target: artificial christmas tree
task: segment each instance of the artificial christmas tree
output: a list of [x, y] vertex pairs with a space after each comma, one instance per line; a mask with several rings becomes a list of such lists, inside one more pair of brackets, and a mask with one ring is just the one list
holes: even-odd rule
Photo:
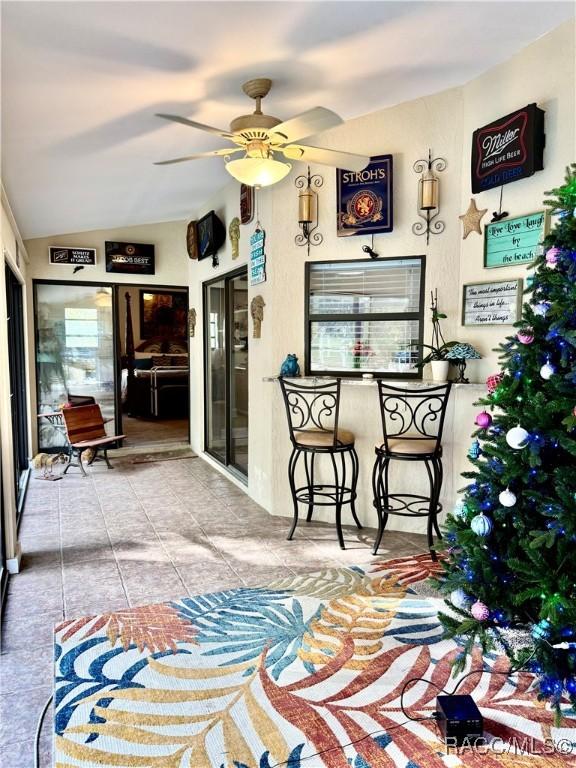
[[[480, 450], [470, 454], [474, 470], [463, 475], [471, 481], [453, 514], [448, 516], [445, 538], [447, 553], [441, 585], [452, 611], [441, 618], [449, 635], [462, 637], [464, 648], [456, 668], [461, 670], [476, 640], [488, 651], [497, 639], [517, 666], [524, 666], [538, 674], [540, 698], [549, 699], [560, 715], [563, 696], [576, 705], [576, 163], [568, 169], [565, 184], [549, 193], [553, 199], [545, 201], [557, 221], [534, 265], [535, 270], [517, 332], [500, 346], [501, 373], [489, 378], [487, 395], [478, 402], [484, 409], [476, 418], [480, 427], [473, 436], [480, 441]], [[491, 420], [483, 415], [491, 410]], [[524, 629], [522, 633], [505, 628]]]

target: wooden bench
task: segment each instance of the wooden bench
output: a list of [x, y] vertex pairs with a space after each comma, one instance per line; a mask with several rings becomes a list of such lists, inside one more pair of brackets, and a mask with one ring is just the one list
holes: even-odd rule
[[[67, 437], [72, 451], [71, 460], [64, 471], [65, 475], [71, 466], [80, 467], [83, 477], [87, 476], [80, 456], [84, 450], [91, 449], [95, 451], [95, 457], [88, 463], [92, 464], [95, 460], [104, 460], [109, 469], [113, 468], [108, 459], [107, 452], [109, 446], [119, 440], [124, 439], [125, 435], [118, 435], [108, 436], [105, 431], [105, 423], [99, 406], [95, 404], [62, 409], [61, 413], [64, 421]], [[97, 456], [101, 449], [104, 457]], [[77, 457], [77, 462], [72, 461]]]

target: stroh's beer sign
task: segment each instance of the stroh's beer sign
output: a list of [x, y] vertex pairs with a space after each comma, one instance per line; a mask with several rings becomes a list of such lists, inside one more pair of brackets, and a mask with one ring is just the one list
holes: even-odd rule
[[393, 231], [392, 189], [393, 161], [392, 155], [379, 155], [371, 158], [369, 165], [359, 173], [337, 169], [337, 236], [372, 234]]
[[487, 125], [475, 131], [473, 135], [471, 168], [472, 184], [472, 192], [477, 193], [531, 176], [537, 171], [543, 169], [543, 152], [545, 143], [544, 124], [544, 112], [533, 103], [521, 109]]

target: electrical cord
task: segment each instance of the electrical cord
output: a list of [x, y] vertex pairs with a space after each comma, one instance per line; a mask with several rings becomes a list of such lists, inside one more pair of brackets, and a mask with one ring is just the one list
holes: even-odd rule
[[[381, 729], [367, 734], [363, 737], [354, 741], [314, 753], [310, 755], [302, 756], [298, 758], [300, 763], [307, 760], [320, 756], [335, 750], [343, 750], [348, 747], [353, 746], [367, 739], [380, 734], [387, 734], [401, 727], [405, 726], [408, 722], [417, 720], [419, 721], [436, 719], [436, 712], [432, 715], [419, 718], [411, 718], [388, 729]], [[280, 768], [280, 766], [288, 766], [295, 761], [289, 759], [289, 760], [273, 764], [270, 768]]]
[[[391, 728], [378, 730], [367, 734], [360, 739], [309, 755], [299, 757], [300, 762], [314, 758], [335, 750], [343, 750], [348, 747], [353, 746], [367, 739], [375, 736], [381, 734], [389, 733], [405, 725], [410, 722], [419, 722], [429, 720], [438, 720], [439, 713], [435, 710], [430, 716], [416, 717], [412, 717], [406, 712], [403, 701], [406, 689], [411, 683], [418, 682], [425, 682], [432, 685], [440, 692], [450, 696], [454, 694], [466, 678], [472, 675], [487, 672], [483, 669], [477, 669], [469, 672], [461, 678], [450, 692], [428, 679], [419, 677], [412, 678], [404, 683], [400, 696], [400, 707], [402, 712], [407, 719]], [[491, 670], [489, 674], [499, 674], [509, 676], [521, 670], [531, 659], [535, 655], [535, 651], [520, 667], [506, 671], [495, 670]], [[270, 768], [280, 768], [280, 766], [290, 765], [292, 760], [285, 761], [273, 764]]]
[[44, 706], [39, 718], [35, 736], [34, 747], [34, 768], [40, 768], [40, 738], [42, 726], [47, 712], [50, 705], [53, 699], [53, 695], [50, 695]]

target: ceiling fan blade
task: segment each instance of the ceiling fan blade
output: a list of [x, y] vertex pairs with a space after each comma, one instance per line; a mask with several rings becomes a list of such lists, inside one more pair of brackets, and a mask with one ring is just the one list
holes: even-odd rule
[[156, 113], [156, 116], [166, 120], [175, 122], [220, 136], [226, 138], [234, 138], [234, 135], [228, 131], [223, 130], [197, 122], [181, 116], [160, 113]]
[[241, 147], [232, 147], [230, 148], [208, 151], [165, 161], [159, 161], [154, 163], [154, 165], [166, 165], [184, 162], [192, 160], [215, 156], [227, 156], [245, 150]]
[[272, 140], [280, 139], [281, 143], [290, 143], [319, 133], [342, 123], [344, 121], [337, 114], [332, 111], [322, 107], [316, 107], [302, 113], [279, 124], [268, 132]]
[[303, 162], [316, 163], [331, 166], [342, 169], [359, 172], [365, 168], [370, 161], [370, 157], [368, 156], [304, 145], [290, 145], [279, 150], [289, 159], [298, 160]]

